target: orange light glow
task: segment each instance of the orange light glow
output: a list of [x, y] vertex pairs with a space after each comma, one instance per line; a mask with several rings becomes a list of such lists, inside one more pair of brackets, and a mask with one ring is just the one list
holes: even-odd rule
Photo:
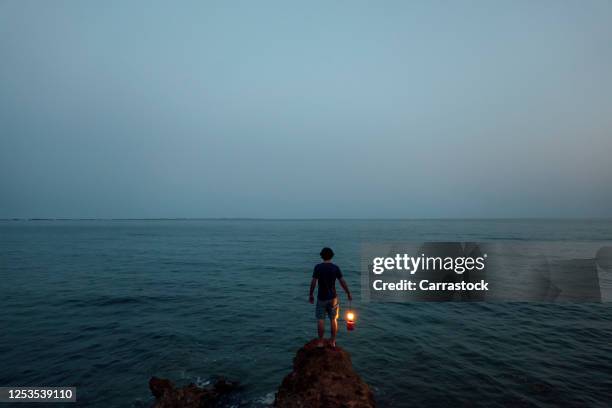
[[352, 321], [353, 321], [355, 316], [354, 317], [354, 313], [350, 312], [348, 313], [347, 314], [347, 320]]

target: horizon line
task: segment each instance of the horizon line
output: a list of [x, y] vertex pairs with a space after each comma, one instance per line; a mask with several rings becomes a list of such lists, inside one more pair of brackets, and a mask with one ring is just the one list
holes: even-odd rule
[[38, 217], [8, 217], [0, 218], [0, 221], [306, 221], [329, 220], [373, 220], [386, 221], [451, 220], [612, 220], [612, 217], [602, 217], [598, 216], [592, 217], [585, 216], [577, 217], [549, 217], [531, 216], [529, 217], [141, 217]]

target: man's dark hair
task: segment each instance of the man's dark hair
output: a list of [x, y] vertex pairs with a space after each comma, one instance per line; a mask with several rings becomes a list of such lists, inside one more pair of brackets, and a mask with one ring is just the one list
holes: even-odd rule
[[324, 247], [321, 251], [320, 254], [321, 258], [325, 261], [333, 259], [334, 253], [332, 249], [328, 247]]

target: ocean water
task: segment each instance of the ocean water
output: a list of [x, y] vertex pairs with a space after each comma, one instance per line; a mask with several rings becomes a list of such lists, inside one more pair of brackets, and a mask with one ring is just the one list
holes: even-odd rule
[[282, 378], [289, 372], [295, 351], [315, 335], [314, 307], [307, 302], [309, 280], [321, 246], [330, 245], [336, 252], [335, 262], [340, 265], [355, 295], [359, 318], [355, 332], [348, 332], [341, 326], [338, 343], [351, 353], [355, 368], [374, 389], [376, 398], [381, 407], [442, 406], [608, 407], [612, 402], [612, 305], [606, 304], [482, 303], [359, 303], [359, 250], [362, 241], [612, 240], [612, 220], [242, 220], [91, 221], [0, 221], [0, 386], [77, 386], [78, 407], [145, 407], [153, 403], [147, 384], [149, 376], [167, 377], [180, 385], [192, 381], [204, 383], [219, 374], [241, 382], [242, 388], [228, 405], [254, 407], [269, 405]]

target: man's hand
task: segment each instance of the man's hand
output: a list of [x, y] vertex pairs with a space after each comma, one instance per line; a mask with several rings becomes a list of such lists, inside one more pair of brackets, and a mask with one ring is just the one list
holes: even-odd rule
[[309, 293], [309, 301], [312, 305], [314, 302], [314, 291], [317, 284], [317, 278], [312, 277]]
[[340, 278], [339, 280], [340, 284], [346, 293], [349, 301], [352, 301], [352, 296], [350, 291], [346, 282], [343, 278]]

